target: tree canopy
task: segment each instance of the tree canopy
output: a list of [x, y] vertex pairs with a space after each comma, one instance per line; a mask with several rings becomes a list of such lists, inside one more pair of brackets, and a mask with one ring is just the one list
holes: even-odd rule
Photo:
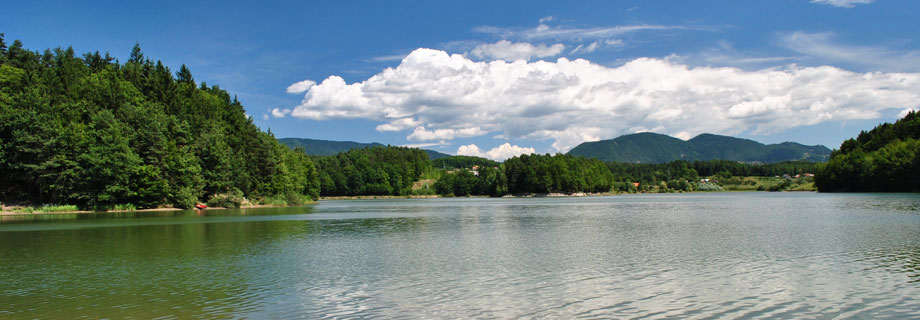
[[142, 208], [165, 206], [190, 207], [199, 202], [230, 193], [241, 194], [253, 201], [275, 200], [294, 204], [319, 196], [318, 176], [312, 160], [301, 151], [289, 149], [278, 143], [272, 134], [260, 131], [247, 116], [241, 103], [218, 86], [196, 85], [188, 68], [183, 65], [175, 74], [159, 60], [155, 62], [144, 56], [139, 45], [135, 45], [127, 62], [123, 64], [108, 55], [95, 52], [77, 56], [71, 47], [33, 52], [25, 49], [17, 39], [10, 47], [0, 46], [0, 195], [3, 199], [37, 203], [71, 203], [87, 209], [106, 209], [118, 204], [130, 203]]
[[431, 166], [427, 153], [422, 150], [413, 148], [385, 146], [377, 146], [358, 149], [354, 149], [331, 156], [316, 157], [319, 170], [319, 180], [323, 196], [391, 195], [406, 195], [410, 193], [413, 183], [419, 179]]
[[830, 191], [915, 192], [920, 191], [920, 133], [920, 113], [912, 111], [894, 123], [884, 123], [867, 132], [863, 131], [854, 139], [848, 139], [842, 143], [840, 149], [833, 152], [830, 161], [819, 168], [814, 182], [820, 191]]

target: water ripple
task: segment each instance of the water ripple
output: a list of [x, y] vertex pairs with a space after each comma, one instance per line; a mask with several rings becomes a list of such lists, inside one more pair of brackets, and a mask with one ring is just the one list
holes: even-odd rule
[[0, 233], [0, 318], [299, 318], [322, 319], [363, 318], [410, 319], [451, 318], [591, 318], [920, 318], [920, 220], [915, 196], [794, 194], [697, 194], [669, 196], [648, 195], [573, 199], [460, 199], [320, 202], [310, 215], [277, 215], [257, 217], [191, 217], [187, 220], [97, 221], [77, 227], [19, 224], [7, 226], [30, 231]]

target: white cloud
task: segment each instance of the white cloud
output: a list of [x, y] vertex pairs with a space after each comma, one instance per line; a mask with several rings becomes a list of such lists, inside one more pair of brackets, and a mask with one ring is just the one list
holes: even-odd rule
[[667, 58], [671, 61], [695, 65], [702, 65], [725, 66], [738, 67], [750, 70], [783, 64], [786, 64], [803, 59], [799, 57], [767, 56], [742, 52], [734, 48], [731, 43], [724, 41], [719, 41], [717, 46], [703, 51], [699, 53], [679, 56], [673, 54]]
[[377, 62], [382, 62], [399, 61], [403, 59], [406, 55], [407, 54], [399, 54], [395, 55], [381, 56], [371, 58], [370, 61]]
[[271, 110], [271, 115], [276, 118], [283, 118], [292, 112], [292, 110], [287, 108], [283, 109], [275, 108]]
[[838, 7], [851, 8], [858, 4], [871, 4], [875, 0], [811, 0], [811, 3], [824, 4]]
[[581, 52], [586, 53], [590, 53], [595, 51], [599, 46], [599, 42], [596, 41], [586, 46], [580, 44], [574, 49], [570, 51], [570, 54], [576, 54]]
[[403, 147], [414, 148], [424, 148], [436, 146], [446, 146], [450, 145], [450, 143], [442, 140], [443, 141], [428, 143], [408, 144], [402, 145]]
[[583, 59], [571, 60], [561, 58], [556, 61], [477, 62], [458, 55], [430, 49], [416, 49], [395, 68], [388, 68], [364, 81], [347, 85], [339, 76], [331, 76], [306, 92], [302, 103], [290, 113], [295, 117], [318, 120], [363, 118], [384, 122], [377, 130], [414, 130], [406, 137], [412, 141], [450, 140], [461, 137], [500, 136], [506, 139], [527, 139], [550, 140], [555, 150], [563, 152], [583, 141], [612, 138], [638, 129], [685, 137], [707, 132], [730, 135], [743, 133], [768, 134], [795, 127], [831, 121], [880, 118], [883, 111], [917, 107], [920, 102], [920, 73], [857, 73], [830, 66], [812, 67], [791, 66], [750, 71], [725, 67], [692, 67], [666, 59], [638, 58], [617, 67], [605, 67]]
[[707, 28], [670, 25], [629, 25], [602, 27], [586, 28], [572, 28], [560, 26], [556, 27], [546, 25], [541, 22], [537, 27], [533, 28], [521, 29], [507, 28], [488, 26], [482, 26], [472, 29], [476, 32], [490, 34], [507, 39], [525, 39], [529, 40], [538, 39], [575, 40], [607, 39], [630, 33], [645, 31], [679, 30], [700, 29], [705, 29]]
[[626, 43], [622, 40], [618, 39], [608, 39], [603, 42], [608, 46], [616, 46], [614, 47], [624, 46], [625, 44]]
[[290, 94], [296, 94], [303, 93], [310, 89], [313, 86], [317, 84], [311, 80], [304, 80], [299, 82], [292, 84], [286, 89], [286, 92]]
[[375, 129], [380, 132], [385, 132], [400, 131], [419, 126], [421, 124], [417, 121], [412, 118], [404, 118], [400, 119], [397, 119], [385, 124], [378, 125]]
[[520, 60], [529, 60], [534, 57], [539, 58], [557, 56], [565, 49], [565, 45], [559, 43], [548, 46], [544, 44], [535, 45], [525, 42], [513, 43], [507, 40], [502, 40], [492, 44], [481, 44], [472, 49], [470, 55], [480, 58], [491, 59], [497, 59], [509, 61]]
[[918, 108], [914, 107], [915, 108], [907, 108], [901, 111], [898, 116], [899, 119], [904, 118], [908, 113], [913, 112], [920, 112]]
[[455, 138], [463, 138], [480, 136], [488, 132], [482, 130], [480, 127], [472, 127], [460, 129], [438, 129], [431, 131], [428, 130], [424, 127], [420, 126], [415, 128], [413, 132], [407, 137], [408, 140], [413, 141], [447, 140], [451, 140]]
[[536, 153], [534, 148], [530, 147], [520, 147], [516, 145], [512, 145], [509, 143], [505, 143], [488, 151], [484, 152], [475, 144], [465, 145], [460, 146], [457, 151], [457, 155], [473, 156], [492, 159], [498, 161], [502, 161], [506, 159], [525, 154], [532, 154]]
[[262, 118], [264, 120], [269, 120], [269, 115], [265, 113], [263, 113]]
[[846, 45], [834, 43], [834, 33], [809, 33], [798, 31], [782, 37], [780, 44], [788, 49], [817, 58], [823, 63], [832, 62], [844, 62], [875, 70], [888, 71], [920, 71], [920, 52], [915, 51], [901, 52], [882, 47]]

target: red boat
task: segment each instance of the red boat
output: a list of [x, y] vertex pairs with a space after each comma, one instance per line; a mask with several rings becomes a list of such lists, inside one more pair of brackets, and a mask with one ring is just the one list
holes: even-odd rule
[[195, 207], [195, 209], [200, 210], [206, 209], [207, 207], [206, 205], [202, 204], [196, 204]]

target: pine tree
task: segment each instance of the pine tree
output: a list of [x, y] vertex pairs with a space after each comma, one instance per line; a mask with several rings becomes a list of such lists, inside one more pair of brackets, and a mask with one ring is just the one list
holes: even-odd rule
[[0, 65], [2, 65], [5, 63], [7, 55], [7, 47], [5, 42], [4, 39], [5, 34], [4, 33], [0, 33]]
[[195, 82], [190, 71], [185, 64], [182, 64], [178, 72], [176, 72], [177, 80], [180, 83], [184, 83], [193, 85], [196, 83]]

